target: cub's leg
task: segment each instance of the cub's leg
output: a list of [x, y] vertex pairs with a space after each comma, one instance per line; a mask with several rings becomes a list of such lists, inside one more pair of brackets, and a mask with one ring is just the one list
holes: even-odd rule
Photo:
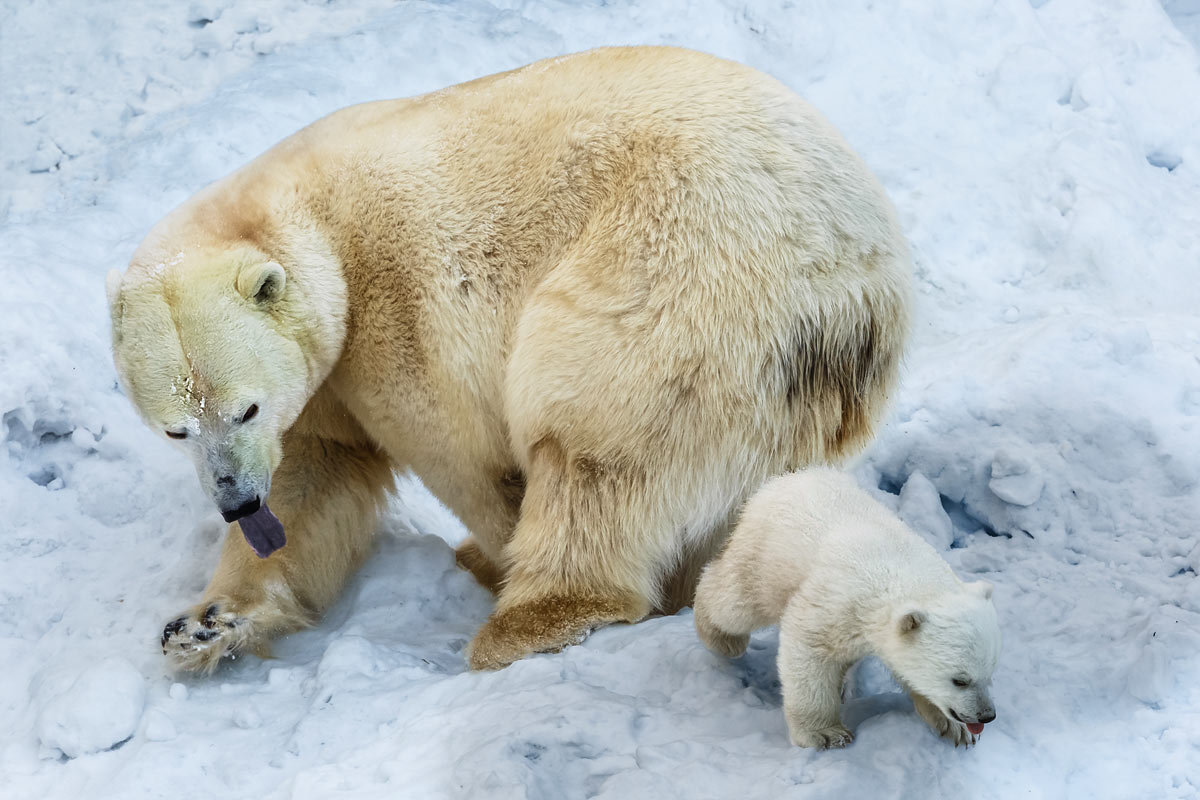
[[338, 594], [348, 575], [358, 566], [369, 551], [379, 509], [393, 476], [387, 459], [375, 450], [300, 434], [285, 436], [283, 458], [273, 477], [269, 504], [284, 526], [288, 543], [265, 559], [258, 558], [245, 541], [237, 523], [230, 525], [216, 570], [198, 605], [166, 624], [162, 636], [162, 649], [176, 670], [211, 672], [222, 657], [249, 651], [263, 654], [272, 638], [310, 625]]
[[591, 630], [613, 622], [634, 622], [648, 614], [657, 594], [657, 567], [666, 562], [671, 542], [669, 528], [650, 511], [664, 505], [648, 495], [652, 482], [630, 474], [627, 469], [568, 454], [556, 440], [547, 437], [532, 451], [521, 517], [505, 552], [508, 574], [493, 615], [476, 636], [468, 654], [472, 669], [497, 669], [532, 653], [554, 651], [583, 640]]
[[700, 640], [713, 652], [728, 657], [740, 656], [748, 646], [750, 632], [776, 621], [758, 611], [752, 591], [741, 578], [736, 560], [728, 550], [704, 569], [696, 590], [694, 609], [694, 621]]
[[853, 741], [853, 735], [840, 720], [841, 688], [847, 671], [852, 663], [836, 657], [828, 650], [829, 636], [808, 618], [807, 605], [798, 594], [789, 604], [781, 620], [778, 665], [782, 688], [785, 714], [791, 740], [795, 745], [822, 749], [844, 747]]

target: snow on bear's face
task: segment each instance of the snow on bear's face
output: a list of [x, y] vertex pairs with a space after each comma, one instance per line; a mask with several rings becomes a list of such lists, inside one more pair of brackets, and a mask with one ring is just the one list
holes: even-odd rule
[[900, 609], [893, 620], [893, 637], [887, 658], [890, 668], [907, 687], [926, 698], [947, 716], [974, 728], [995, 719], [995, 710], [989, 691], [999, 654], [1001, 639], [996, 613], [991, 601], [992, 585], [984, 581], [960, 585], [960, 589], [931, 603]]
[[108, 291], [113, 320], [114, 359], [126, 392], [148, 425], [185, 448], [194, 463], [201, 483], [228, 521], [247, 516], [267, 501], [272, 473], [282, 459], [282, 436], [299, 415], [313, 390], [314, 370], [302, 298], [293, 298], [285, 269], [253, 250], [201, 252], [148, 265], [136, 262], [123, 278], [115, 271], [108, 276]]

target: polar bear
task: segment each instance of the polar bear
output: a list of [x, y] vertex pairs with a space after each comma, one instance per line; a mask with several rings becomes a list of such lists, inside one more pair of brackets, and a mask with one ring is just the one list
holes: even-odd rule
[[115, 361], [122, 385], [147, 424], [190, 454], [201, 484], [231, 525], [214, 576], [197, 604], [165, 626], [162, 647], [179, 668], [209, 671], [223, 655], [265, 648], [271, 638], [314, 622], [370, 550], [378, 511], [397, 471], [411, 470], [471, 531], [457, 561], [498, 594], [496, 609], [469, 647], [469, 666], [489, 669], [573, 643], [598, 626], [689, 604], [700, 568], [722, 542], [732, 512], [766, 476], [812, 463], [837, 462], [867, 442], [895, 383], [910, 318], [912, 268], [892, 209], [876, 179], [830, 125], [782, 84], [745, 66], [679, 48], [604, 48], [531, 65], [422, 96], [349, 107], [318, 121], [183, 203], [151, 231], [124, 272], [108, 278]]
[[791, 742], [803, 747], [843, 747], [854, 738], [840, 720], [841, 688], [847, 670], [865, 655], [879, 656], [912, 697], [917, 712], [937, 734], [968, 747], [996, 715], [988, 692], [1002, 643], [989, 582], [962, 583], [935, 550], [853, 482], [849, 475], [830, 468], [813, 468], [770, 480], [748, 502], [722, 554], [704, 569], [695, 596], [694, 621], [701, 640], [713, 651], [731, 658], [744, 652], [753, 629], [780, 623], [778, 666]]

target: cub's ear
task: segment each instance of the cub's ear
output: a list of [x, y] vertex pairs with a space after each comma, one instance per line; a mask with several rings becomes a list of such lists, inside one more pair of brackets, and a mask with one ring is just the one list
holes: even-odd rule
[[115, 317], [120, 293], [120, 288], [122, 277], [122, 273], [117, 269], [111, 269], [106, 276], [105, 287], [110, 314]]
[[985, 580], [972, 582], [967, 584], [968, 588], [984, 600], [991, 600], [993, 592], [993, 584]]
[[281, 265], [273, 261], [268, 261], [244, 265], [237, 275], [236, 286], [239, 293], [247, 299], [263, 304], [270, 303], [283, 295], [286, 279], [285, 273]]
[[927, 613], [918, 609], [911, 609], [901, 614], [898, 619], [897, 624], [898, 632], [903, 635], [908, 634], [918, 629], [927, 619]]

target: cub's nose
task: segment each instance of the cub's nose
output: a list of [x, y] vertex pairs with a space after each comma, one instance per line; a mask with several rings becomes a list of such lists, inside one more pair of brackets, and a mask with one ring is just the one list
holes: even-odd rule
[[255, 513], [260, 507], [260, 498], [256, 495], [252, 500], [246, 501], [239, 506], [230, 510], [222, 509], [221, 513], [226, 522], [230, 523]]
[[994, 710], [989, 710], [978, 716], [978, 722], [983, 723], [992, 723], [996, 718], [996, 714]]

